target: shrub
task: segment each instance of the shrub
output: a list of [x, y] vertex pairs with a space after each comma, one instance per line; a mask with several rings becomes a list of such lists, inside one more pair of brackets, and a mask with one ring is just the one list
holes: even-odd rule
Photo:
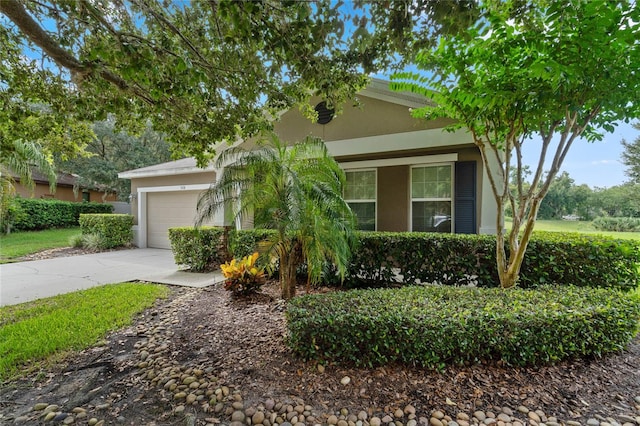
[[259, 268], [255, 265], [259, 255], [256, 251], [252, 255], [243, 257], [241, 260], [233, 259], [231, 261], [221, 265], [221, 269], [226, 280], [224, 287], [226, 290], [231, 291], [235, 294], [240, 294], [244, 295], [256, 292], [266, 282], [264, 268]]
[[225, 251], [221, 246], [221, 238], [224, 232], [223, 228], [217, 227], [178, 227], [168, 229], [173, 254], [176, 264], [184, 265], [188, 266], [191, 271], [198, 272], [215, 269], [220, 264], [225, 261]]
[[621, 240], [603, 236], [574, 233], [536, 232], [530, 242], [521, 269], [521, 278], [518, 285], [526, 288], [555, 283], [566, 285], [597, 287], [610, 287], [628, 290], [636, 288], [640, 282], [640, 241], [632, 240]]
[[106, 249], [110, 248], [102, 235], [93, 233], [88, 234], [82, 234], [82, 247], [95, 252]]
[[0, 232], [7, 234], [9, 234], [18, 223], [26, 219], [26, 214], [18, 202], [16, 197], [12, 196], [0, 196]]
[[37, 230], [53, 228], [71, 227], [79, 225], [79, 218], [81, 214], [102, 213], [107, 214], [112, 213], [114, 207], [110, 204], [86, 202], [67, 202], [55, 200], [16, 198], [17, 203], [26, 214], [17, 221], [13, 227], [17, 230]]
[[235, 230], [230, 232], [229, 239], [229, 250], [232, 256], [238, 258], [251, 255], [253, 253], [260, 250], [260, 242], [267, 240], [275, 234], [276, 230], [262, 229], [249, 229], [247, 230]]
[[124, 214], [81, 214], [79, 221], [82, 234], [87, 235], [92, 234], [96, 235], [99, 240], [98, 244], [100, 249], [106, 249], [128, 245], [133, 241], [133, 233], [132, 229], [133, 221], [133, 216]]
[[348, 287], [378, 287], [406, 283], [410, 284], [421, 283], [440, 283], [450, 285], [458, 285], [476, 283], [481, 286], [495, 286], [499, 282], [495, 262], [495, 236], [476, 235], [421, 233], [363, 232], [358, 234], [359, 246], [352, 256], [351, 265], [345, 278], [345, 282]]
[[[350, 287], [375, 287], [422, 283], [438, 283], [448, 285], [460, 285], [471, 284], [483, 287], [495, 287], [499, 285], [495, 256], [495, 235], [463, 235], [449, 234], [368, 232], [359, 234], [360, 247], [354, 252], [345, 282]], [[631, 288], [637, 286], [640, 279], [640, 242], [632, 240], [619, 240], [607, 237], [570, 233], [536, 232], [531, 240], [521, 268], [520, 287], [527, 288], [553, 283], [581, 286]]]
[[625, 232], [640, 232], [640, 218], [622, 217], [597, 217], [592, 223], [595, 228], [602, 231]]
[[70, 246], [75, 248], [79, 248], [83, 247], [84, 243], [83, 236], [82, 234], [78, 234], [69, 238], [69, 244]]
[[476, 363], [480, 360], [499, 360], [512, 365], [533, 365], [556, 362], [562, 359], [598, 355], [623, 349], [638, 332], [640, 316], [640, 297], [637, 293], [625, 293], [619, 290], [570, 287], [546, 287], [539, 289], [517, 289], [513, 290], [450, 287], [442, 286], [414, 286], [398, 289], [357, 290], [299, 297], [291, 301], [286, 312], [288, 328], [288, 344], [300, 357], [361, 366], [372, 366], [395, 362], [441, 369], [446, 364]]

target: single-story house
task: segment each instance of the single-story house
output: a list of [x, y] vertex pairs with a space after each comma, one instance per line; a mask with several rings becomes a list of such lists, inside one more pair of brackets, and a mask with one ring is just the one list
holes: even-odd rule
[[76, 202], [89, 201], [102, 203], [103, 202], [113, 202], [117, 200], [116, 194], [110, 193], [104, 193], [94, 189], [86, 188], [79, 184], [78, 176], [72, 174], [59, 172], [57, 175], [55, 192], [51, 192], [48, 177], [36, 169], [32, 169], [32, 179], [35, 187], [31, 190], [21, 183], [19, 176], [13, 176], [15, 184], [16, 193], [23, 198], [29, 198], [52, 199], [63, 201]]
[[[416, 94], [390, 91], [387, 82], [374, 79], [369, 86], [358, 94], [359, 106], [345, 106], [343, 113], [334, 117], [320, 98], [315, 100], [320, 119], [314, 124], [295, 109], [284, 113], [275, 125], [275, 131], [282, 140], [293, 143], [309, 135], [320, 137], [345, 171], [347, 180], [344, 196], [356, 214], [360, 229], [384, 231], [424, 231], [466, 233], [496, 233], [497, 208], [478, 148], [474, 145], [470, 134], [464, 131], [446, 132], [441, 129], [450, 122], [445, 119], [429, 121], [411, 118], [410, 109], [426, 105], [427, 100]], [[131, 179], [132, 211], [135, 217], [137, 246], [142, 247], [170, 248], [166, 229], [177, 226], [190, 226], [195, 222], [197, 197], [217, 178], [214, 167], [198, 168], [194, 159], [188, 158], [120, 173], [118, 177]], [[222, 226], [224, 214], [220, 214], [213, 223]]]

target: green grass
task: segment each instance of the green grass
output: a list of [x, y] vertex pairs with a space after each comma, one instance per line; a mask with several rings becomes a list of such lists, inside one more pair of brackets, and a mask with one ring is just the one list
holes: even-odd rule
[[[590, 234], [598, 234], [623, 239], [631, 239], [640, 240], [640, 232], [614, 232], [600, 231], [594, 228], [590, 221], [576, 221], [554, 220], [537, 220], [534, 229], [537, 231], [564, 232], [574, 232]], [[506, 228], [510, 229], [512, 224], [511, 220], [507, 220], [505, 223]]]
[[169, 291], [167, 287], [151, 284], [123, 283], [103, 286], [17, 305], [0, 308], [0, 381], [15, 376], [22, 368], [31, 371], [39, 366], [43, 362], [51, 362], [62, 357], [70, 351], [79, 350], [92, 346], [109, 332], [132, 323], [134, 315], [153, 305], [158, 298], [166, 297]]
[[33, 231], [15, 232], [8, 235], [4, 235], [0, 236], [0, 263], [4, 263], [23, 256], [48, 249], [63, 247], [69, 247], [69, 241], [72, 236], [80, 234], [80, 227], [73, 228], [53, 229], [38, 231]]

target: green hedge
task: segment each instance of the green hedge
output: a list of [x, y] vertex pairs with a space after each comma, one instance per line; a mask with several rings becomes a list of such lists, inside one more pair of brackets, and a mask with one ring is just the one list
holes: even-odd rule
[[129, 245], [133, 239], [133, 233], [132, 229], [133, 223], [133, 216], [125, 214], [81, 214], [79, 219], [82, 235], [99, 235], [101, 248], [105, 249]]
[[235, 258], [241, 258], [252, 254], [258, 250], [258, 246], [260, 242], [266, 240], [275, 235], [276, 231], [274, 230], [258, 229], [251, 229], [249, 230], [235, 230], [230, 232], [229, 241], [229, 247], [231, 255]]
[[188, 266], [191, 271], [198, 272], [209, 270], [224, 262], [224, 254], [221, 248], [221, 238], [223, 235], [223, 228], [219, 227], [202, 227], [198, 228], [190, 227], [178, 227], [176, 228], [169, 228], [169, 237], [174, 257], [176, 264]]
[[[359, 234], [359, 248], [354, 252], [345, 282], [351, 288], [423, 283], [437, 283], [449, 285], [473, 284], [482, 287], [495, 287], [499, 285], [495, 255], [496, 237], [489, 235], [466, 235], [423, 233], [395, 233], [368, 232]], [[527, 288], [554, 283], [577, 286], [635, 288], [640, 281], [640, 241], [614, 239], [609, 237], [570, 233], [536, 232], [531, 239], [521, 270], [520, 287]]]
[[553, 362], [568, 358], [598, 355], [623, 349], [638, 332], [640, 317], [640, 298], [638, 293], [625, 293], [619, 290], [570, 287], [547, 287], [535, 290], [517, 289], [511, 290], [433, 286], [414, 286], [395, 289], [356, 290], [294, 298], [287, 307], [288, 345], [302, 358], [365, 366], [372, 366], [395, 362], [441, 369], [446, 364], [474, 363], [483, 360], [500, 360], [512, 365], [535, 365]]
[[640, 232], [640, 218], [620, 217], [597, 217], [592, 223], [595, 228], [602, 231], [625, 232]]
[[113, 207], [111, 204], [90, 202], [68, 202], [55, 200], [16, 198], [16, 202], [25, 214], [20, 217], [13, 226], [13, 230], [38, 230], [54, 228], [74, 227], [79, 225], [79, 218], [81, 214], [100, 213], [108, 214], [113, 212]]
[[[475, 285], [481, 287], [499, 287], [495, 253], [496, 238], [490, 235], [458, 235], [452, 234], [363, 232], [358, 234], [358, 248], [354, 250], [351, 262], [345, 278], [345, 285], [350, 288], [375, 287], [385, 287], [412, 284], [436, 283], [448, 285]], [[640, 241], [615, 239], [607, 237], [572, 233], [536, 232], [531, 240], [521, 269], [520, 288], [530, 288], [553, 283], [581, 286], [598, 287], [635, 288], [640, 281]], [[191, 228], [173, 228], [182, 230], [183, 235], [179, 239], [170, 236], [174, 253], [180, 261], [195, 270], [202, 270], [208, 265], [220, 263], [224, 258], [218, 245], [212, 243], [208, 236], [200, 236]], [[230, 254], [236, 258], [242, 258], [258, 250], [258, 243], [272, 236], [275, 230], [251, 230], [231, 231], [229, 237]], [[331, 284], [340, 284], [333, 267], [327, 265], [324, 283]]]

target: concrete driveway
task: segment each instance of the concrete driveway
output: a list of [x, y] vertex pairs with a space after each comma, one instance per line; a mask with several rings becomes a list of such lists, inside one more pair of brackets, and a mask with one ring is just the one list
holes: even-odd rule
[[0, 265], [0, 306], [12, 305], [105, 284], [133, 281], [137, 280], [194, 287], [204, 287], [222, 281], [222, 276], [218, 273], [200, 274], [181, 271], [175, 263], [171, 250], [155, 249], [130, 249], [125, 250], [6, 264]]

